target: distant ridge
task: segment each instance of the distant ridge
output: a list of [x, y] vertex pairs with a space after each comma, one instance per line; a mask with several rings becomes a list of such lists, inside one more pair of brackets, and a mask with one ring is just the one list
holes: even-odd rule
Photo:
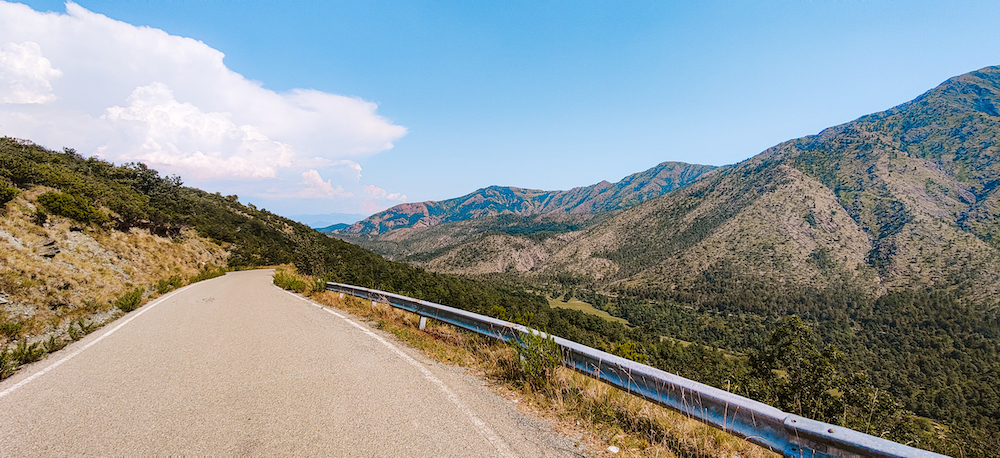
[[316, 228], [317, 231], [324, 233], [331, 233], [337, 230], [343, 229], [348, 227], [351, 225], [344, 223], [338, 223], [332, 225], [320, 228]]
[[604, 181], [590, 186], [574, 188], [566, 191], [544, 191], [505, 186], [491, 186], [454, 199], [401, 204], [371, 216], [344, 229], [338, 230], [338, 234], [353, 235], [358, 234], [377, 235], [404, 228], [427, 228], [444, 223], [464, 221], [490, 216], [505, 215], [530, 216], [562, 213], [571, 215], [590, 214], [630, 207], [659, 196], [690, 183], [717, 168], [709, 165], [695, 165], [676, 162], [664, 162], [646, 171], [630, 175], [615, 184]]
[[357, 214], [331, 213], [326, 214], [299, 214], [286, 216], [290, 219], [301, 223], [313, 228], [327, 228], [339, 224], [344, 224], [346, 227], [353, 223], [364, 219], [367, 215]]

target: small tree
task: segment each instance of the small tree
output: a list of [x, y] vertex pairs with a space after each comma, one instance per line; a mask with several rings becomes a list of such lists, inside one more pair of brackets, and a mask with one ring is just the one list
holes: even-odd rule
[[751, 355], [750, 363], [758, 382], [751, 389], [758, 398], [783, 410], [820, 421], [835, 422], [844, 411], [843, 400], [838, 391], [844, 386], [844, 378], [839, 375], [838, 366], [842, 363], [844, 355], [831, 345], [820, 351], [809, 339], [811, 331], [798, 316], [790, 316], [771, 336], [763, 350]]

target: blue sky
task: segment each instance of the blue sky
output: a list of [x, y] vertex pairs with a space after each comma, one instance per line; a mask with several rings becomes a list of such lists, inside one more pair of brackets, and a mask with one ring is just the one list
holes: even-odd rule
[[[156, 169], [179, 173], [192, 185], [241, 197], [279, 213], [369, 213], [404, 201], [441, 200], [494, 184], [552, 190], [616, 180], [668, 160], [720, 165], [741, 161], [772, 145], [908, 101], [950, 77], [1000, 62], [1000, 3], [895, 1], [518, 2], [113, 2], [80, 0], [79, 7], [123, 23], [159, 29], [172, 36], [190, 37], [224, 54], [224, 67], [266, 91], [245, 99], [285, 97], [288, 107], [310, 109], [330, 97], [343, 95], [317, 111], [330, 119], [362, 120], [328, 125], [275, 108], [246, 117], [247, 106], [227, 104], [195, 88], [196, 70], [159, 77], [157, 73], [202, 68], [183, 59], [171, 69], [140, 70], [101, 100], [70, 107], [77, 112], [92, 110], [87, 120], [117, 136], [114, 141], [27, 126], [1, 113], [14, 104], [0, 104], [0, 133], [25, 135], [49, 147], [73, 146], [117, 160], [115, 150], [144, 147], [122, 158], [148, 159]], [[234, 129], [248, 127], [271, 142], [234, 161], [226, 159], [226, 142], [204, 146], [187, 137], [173, 149], [149, 150], [149, 138], [162, 147], [162, 129], [147, 123], [140, 137], [120, 139], [116, 129], [134, 129], [145, 99], [168, 101], [175, 111], [220, 120], [211, 114], [231, 114]], [[10, 42], [9, 55], [36, 41], [50, 66], [51, 92], [37, 90], [16, 108], [20, 120], [36, 105], [69, 103], [71, 90], [86, 91], [88, 86], [68, 84], [85, 74], [52, 50], [62, 45], [22, 32], [5, 35], [0, 27], [0, 44]], [[168, 156], [192, 149], [215, 151], [220, 163]], [[67, 13], [61, 2], [26, 1], [33, 10]], [[113, 32], [76, 37], [114, 48]], [[193, 167], [228, 168], [242, 172], [199, 175]], [[170, 54], [188, 56], [209, 51], [191, 46], [191, 50]], [[161, 36], [157, 53], [176, 43]], [[112, 27], [88, 16], [81, 23]], [[83, 28], [52, 24], [52, 30]], [[367, 135], [352, 137], [349, 132], [360, 129]], [[130, 67], [148, 65], [131, 58]], [[266, 119], [268, 111], [284, 119]]]

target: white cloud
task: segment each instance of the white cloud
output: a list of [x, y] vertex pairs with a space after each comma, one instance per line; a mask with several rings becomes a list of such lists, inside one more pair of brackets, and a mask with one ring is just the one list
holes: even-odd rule
[[53, 68], [50, 61], [43, 56], [39, 45], [34, 42], [29, 41], [21, 43], [10, 42], [0, 45], [0, 103], [25, 104], [53, 102], [56, 98], [52, 91], [50, 80], [61, 77], [62, 71]]
[[[407, 130], [378, 115], [377, 104], [357, 98], [300, 88], [279, 94], [225, 67], [222, 53], [197, 40], [171, 35], [159, 29], [131, 25], [87, 10], [73, 3], [66, 3], [66, 14], [36, 12], [28, 6], [0, 1], [0, 110], [0, 134], [24, 138], [55, 148], [70, 146], [85, 154], [99, 153], [104, 158], [117, 161], [141, 160], [164, 173], [178, 173], [192, 184], [209, 188], [223, 186], [219, 180], [271, 180], [268, 186], [249, 187], [255, 190], [299, 186], [298, 177], [315, 171], [317, 179], [321, 171], [348, 172], [347, 180], [359, 180], [361, 168], [356, 159], [388, 150]], [[320, 195], [328, 195], [336, 186], [315, 188]]]
[[364, 188], [365, 193], [375, 199], [394, 200], [403, 202], [407, 200], [407, 196], [400, 193], [388, 193], [385, 189], [372, 185], [366, 185]]
[[127, 107], [115, 106], [107, 108], [102, 118], [110, 122], [116, 131], [122, 133], [120, 144], [103, 147], [103, 150], [131, 151], [118, 156], [124, 160], [137, 160], [152, 164], [167, 165], [187, 176], [198, 178], [241, 178], [246, 179], [275, 178], [275, 168], [292, 166], [292, 147], [270, 139], [255, 126], [234, 124], [229, 113], [206, 113], [190, 103], [179, 103], [166, 85], [156, 82], [148, 86], [137, 88], [129, 98]]
[[318, 171], [314, 170], [309, 170], [306, 172], [302, 173], [303, 180], [302, 184], [308, 186], [298, 194], [303, 198], [318, 198], [323, 199], [346, 198], [351, 197], [352, 193], [347, 192], [340, 186], [333, 186], [330, 180], [324, 181]]
[[362, 176], [362, 169], [361, 165], [353, 161], [347, 160], [341, 160], [331, 165], [336, 168], [349, 170], [351, 174], [356, 180], [360, 180]]

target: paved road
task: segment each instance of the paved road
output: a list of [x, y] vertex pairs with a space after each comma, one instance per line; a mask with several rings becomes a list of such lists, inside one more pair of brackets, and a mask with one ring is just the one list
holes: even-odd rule
[[270, 284], [271, 270], [238, 272], [186, 287], [147, 305], [0, 383], [0, 456], [53, 455], [193, 455], [458, 456], [572, 456], [577, 450], [573, 442], [548, 431], [545, 425], [520, 415], [512, 406], [460, 370], [433, 362], [417, 352], [396, 344], [390, 335], [369, 328], [357, 318], [319, 307]]

